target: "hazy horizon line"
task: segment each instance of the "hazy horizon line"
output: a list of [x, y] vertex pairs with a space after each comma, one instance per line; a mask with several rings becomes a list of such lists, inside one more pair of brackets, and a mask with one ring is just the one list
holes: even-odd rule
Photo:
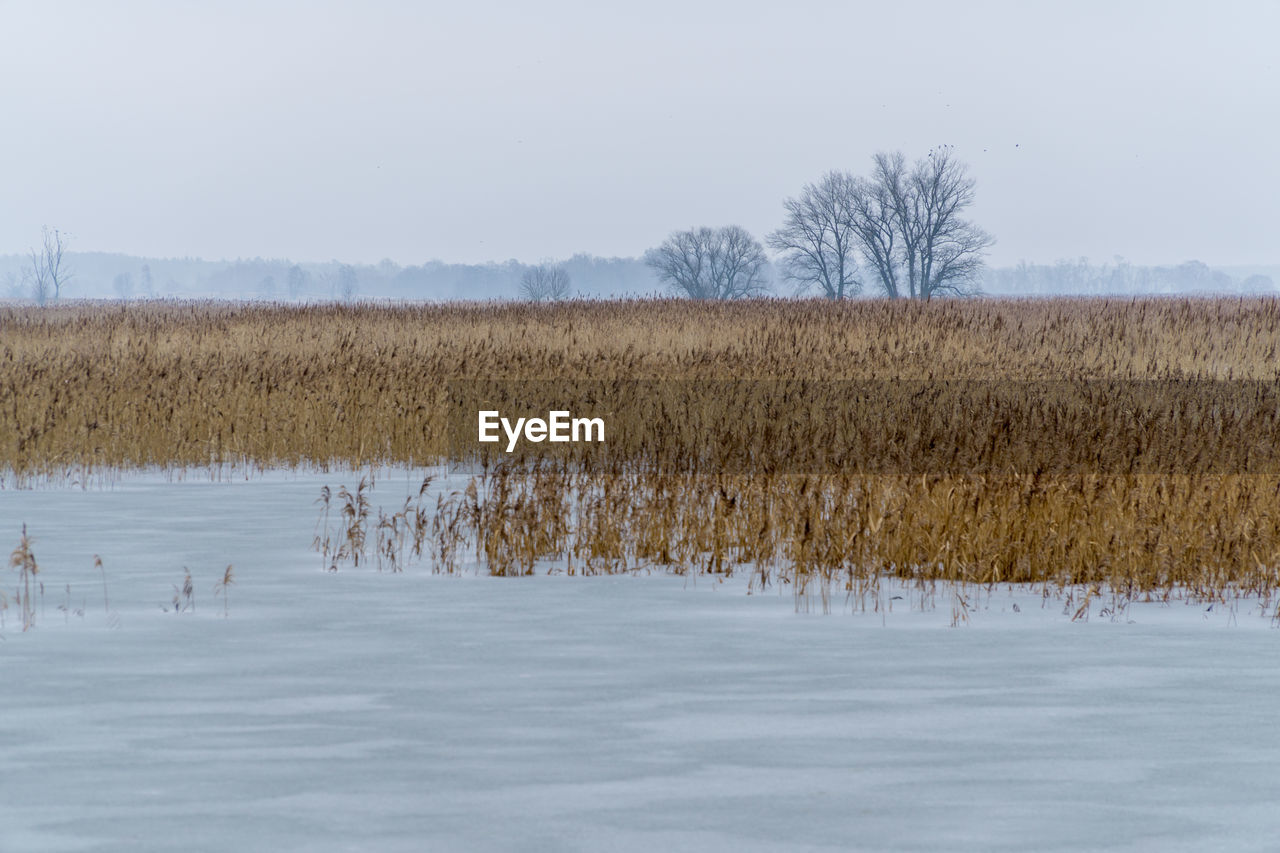
[[[630, 261], [643, 262], [643, 253], [634, 255], [598, 254], [588, 251], [579, 251], [564, 257], [546, 256], [533, 259], [509, 258], [478, 261], [452, 260], [436, 257], [414, 262], [406, 262], [387, 257], [372, 261], [333, 257], [328, 259], [297, 258], [284, 255], [245, 255], [219, 258], [196, 255], [145, 254], [123, 250], [67, 248], [68, 256], [93, 255], [145, 260], [192, 262], [215, 264], [230, 264], [255, 261], [260, 262], [319, 266], [334, 264], [362, 267], [376, 267], [388, 262], [401, 269], [436, 264], [450, 266], [477, 267], [510, 265], [533, 266], [544, 263], [566, 263], [577, 257], [610, 261]], [[1024, 264], [1039, 266], [1081, 261], [1103, 265], [1122, 262], [1138, 267], [1172, 267], [1191, 262], [1200, 262], [1211, 268], [1280, 268], [1280, 253], [1275, 260], [1257, 262], [1237, 260], [1220, 262], [1207, 260], [1202, 256], [1193, 255], [1160, 261], [1141, 261], [1122, 255], [1100, 258], [1087, 255], [1060, 255], [1050, 259], [1021, 258], [1013, 262], [983, 264], [985, 269], [1009, 269]], [[31, 250], [0, 252], [0, 261], [12, 259], [29, 260]], [[782, 256], [770, 254], [769, 260], [776, 263]]]

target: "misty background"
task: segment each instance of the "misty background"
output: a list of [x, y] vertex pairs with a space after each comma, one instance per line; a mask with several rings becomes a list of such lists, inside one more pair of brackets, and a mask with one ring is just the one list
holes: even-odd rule
[[[258, 259], [228, 261], [146, 258], [111, 253], [69, 253], [73, 276], [63, 295], [73, 299], [219, 298], [300, 301], [363, 299], [472, 300], [521, 298], [521, 276], [534, 265], [511, 260], [485, 264], [452, 264], [436, 261], [404, 267], [387, 260], [369, 266], [335, 262], [311, 263]], [[981, 292], [988, 295], [1147, 295], [1272, 294], [1280, 278], [1280, 265], [1212, 268], [1196, 260], [1168, 266], [1137, 266], [1120, 259], [1098, 264], [1080, 259], [985, 269], [980, 280]], [[671, 294], [640, 258], [604, 258], [580, 254], [559, 263], [569, 275], [571, 296], [579, 298], [645, 297]], [[29, 259], [21, 256], [0, 256], [0, 299], [28, 299], [20, 270]], [[796, 289], [773, 268], [769, 276], [775, 296], [792, 296]], [[868, 275], [863, 298], [880, 297]]]
[[[530, 266], [513, 260], [486, 264], [450, 264], [438, 261], [403, 267], [387, 260], [371, 265], [354, 265], [335, 261], [297, 264], [287, 260], [256, 259], [212, 262], [198, 259], [155, 259], [103, 253], [70, 253], [75, 276], [65, 290], [66, 297], [109, 299], [181, 298], [223, 298], [304, 301], [390, 298], [423, 300], [518, 299], [521, 277]], [[589, 297], [648, 296], [662, 290], [652, 272], [638, 259], [608, 259], [579, 255], [563, 263], [570, 276], [572, 295]], [[0, 298], [25, 298], [20, 272], [26, 257], [0, 257]]]
[[[1280, 279], [1280, 158], [1273, 156], [1280, 115], [1280, 4], [1274, 2], [872, 3], [650, 3], [634, 8], [576, 2], [453, 4], [405, 2], [117, 3], [0, 1], [0, 122], [0, 298], [12, 296], [25, 255], [48, 225], [67, 235], [71, 271], [63, 298], [226, 297], [253, 298], [511, 298], [526, 267], [551, 257], [565, 263], [575, 295], [645, 295], [661, 289], [640, 256], [680, 228], [738, 224], [760, 239], [781, 225], [784, 200], [832, 168], [865, 173], [873, 153], [896, 149], [915, 159], [938, 144], [951, 147], [977, 183], [970, 218], [996, 238], [978, 286], [989, 294], [1269, 292]], [[774, 293], [792, 293], [775, 275]]]

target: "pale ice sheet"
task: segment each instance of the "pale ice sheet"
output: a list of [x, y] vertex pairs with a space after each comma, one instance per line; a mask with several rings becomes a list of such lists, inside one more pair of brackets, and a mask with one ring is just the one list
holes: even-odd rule
[[[1270, 850], [1280, 821], [1280, 637], [1257, 609], [1137, 603], [1122, 618], [1075, 622], [1030, 590], [972, 597], [969, 626], [952, 630], [951, 598], [939, 593], [935, 609], [853, 613], [838, 596], [829, 615], [798, 614], [788, 588], [747, 595], [745, 581], [648, 576], [495, 578], [433, 576], [420, 564], [397, 576], [362, 567], [329, 575], [310, 546], [320, 485], [355, 485], [355, 475], [273, 473], [218, 482], [132, 475], [110, 488], [0, 491], [0, 545], [7, 554], [28, 522], [46, 587], [37, 629], [22, 635], [11, 606], [0, 648], [0, 850], [937, 850]], [[419, 476], [400, 473], [380, 478], [372, 500], [390, 509], [418, 485]], [[195, 613], [164, 613], [187, 565], [197, 587]], [[236, 567], [228, 619], [212, 589], [228, 562]], [[107, 618], [94, 553], [104, 559], [114, 621]], [[3, 588], [12, 594], [17, 572], [5, 569]]]

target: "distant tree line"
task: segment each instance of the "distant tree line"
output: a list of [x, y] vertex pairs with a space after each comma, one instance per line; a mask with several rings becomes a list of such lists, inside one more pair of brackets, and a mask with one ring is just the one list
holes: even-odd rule
[[[430, 299], [434, 300], [536, 298], [521, 292], [524, 276], [536, 266], [513, 262], [473, 265], [436, 262], [404, 267], [386, 262], [375, 265], [348, 265], [351, 272], [343, 272], [339, 262], [311, 263], [256, 259], [222, 262], [187, 259], [142, 258], [99, 253], [67, 252], [62, 263], [75, 277], [63, 279], [62, 297], [132, 299], [169, 298], [223, 298], [307, 301], [341, 299], [344, 279], [354, 298]], [[1140, 266], [1120, 259], [1100, 264], [1081, 259], [1045, 264], [1024, 263], [1011, 267], [982, 269], [974, 289], [992, 295], [1076, 295], [1190, 293], [1275, 293], [1274, 281], [1280, 280], [1280, 267], [1243, 268], [1232, 275], [1194, 260], [1171, 266]], [[569, 280], [569, 298], [648, 297], [672, 291], [642, 259], [577, 256], [552, 264], [563, 269]], [[0, 256], [0, 298], [34, 301], [29, 275], [23, 271], [32, 267], [29, 255]], [[758, 274], [768, 288], [788, 280], [780, 261], [772, 260]], [[845, 292], [845, 298], [865, 298], [881, 294], [874, 282], [856, 293]], [[807, 292], [822, 293], [821, 288], [810, 286]], [[55, 299], [51, 288], [45, 299]]]
[[1138, 266], [1118, 257], [1111, 263], [1092, 264], [1085, 258], [1058, 261], [1052, 264], [1034, 264], [1023, 262], [1013, 267], [988, 270], [983, 277], [983, 291], [999, 295], [1095, 295], [1118, 294], [1225, 293], [1275, 293], [1275, 283], [1268, 274], [1255, 273], [1236, 278], [1194, 260], [1173, 266]]
[[[418, 265], [399, 265], [387, 260], [374, 264], [349, 264], [338, 261], [310, 262], [257, 258], [212, 262], [189, 258], [147, 258], [99, 252], [68, 252], [65, 262], [76, 270], [72, 295], [78, 298], [129, 300], [159, 298], [220, 298], [285, 301], [320, 301], [350, 299], [466, 300], [509, 299], [520, 296], [525, 275], [536, 268], [547, 267], [557, 272], [550, 293], [532, 298], [548, 299], [577, 298], [644, 297], [658, 295], [663, 288], [650, 268], [637, 258], [611, 258], [577, 254], [567, 259], [529, 264], [514, 261], [468, 264], [431, 261]], [[25, 255], [0, 255], [0, 298], [33, 301], [33, 291], [27, 270], [31, 259]], [[47, 299], [54, 299], [51, 287]]]

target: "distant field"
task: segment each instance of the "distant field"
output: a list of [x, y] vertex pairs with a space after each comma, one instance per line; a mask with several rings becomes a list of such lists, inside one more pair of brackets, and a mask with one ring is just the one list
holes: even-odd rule
[[[857, 595], [888, 574], [918, 580], [1096, 585], [1147, 597], [1186, 587], [1208, 597], [1272, 593], [1280, 579], [1280, 461], [1274, 441], [1280, 410], [1280, 303], [1272, 299], [1219, 300], [695, 303], [676, 301], [526, 305], [247, 307], [222, 303], [0, 310], [0, 465], [14, 482], [88, 468], [254, 463], [261, 466], [423, 464], [447, 457], [478, 462], [476, 487], [445, 497], [416, 521], [435, 544], [436, 570], [449, 570], [455, 554], [473, 549], [496, 574], [524, 574], [552, 560], [572, 571], [610, 572], [645, 564], [686, 571], [732, 572], [748, 565], [758, 579]], [[601, 448], [552, 452], [544, 444], [514, 457], [466, 441], [478, 404], [514, 411], [552, 407], [610, 412], [611, 439]]]

